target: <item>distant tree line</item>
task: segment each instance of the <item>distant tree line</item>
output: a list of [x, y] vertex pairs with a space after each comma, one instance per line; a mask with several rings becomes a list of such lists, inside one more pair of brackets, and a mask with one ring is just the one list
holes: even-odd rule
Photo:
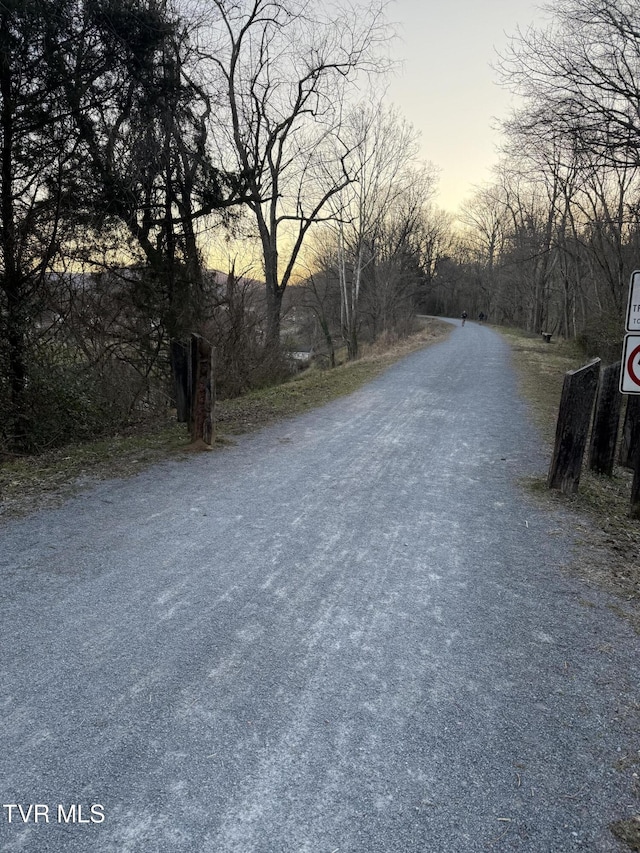
[[417, 311], [448, 316], [486, 317], [489, 321], [579, 340], [586, 352], [613, 361], [619, 359], [630, 273], [640, 266], [640, 9], [633, 0], [556, 0], [547, 7], [549, 26], [516, 33], [497, 66], [503, 83], [518, 95], [518, 109], [504, 122], [502, 154], [492, 182], [478, 188], [454, 219], [432, 207], [433, 173], [418, 177], [411, 155], [410, 131], [391, 115], [365, 111], [360, 115], [359, 180], [340, 196], [340, 212], [326, 228], [313, 275], [307, 281], [307, 304], [315, 316], [316, 337], [332, 358], [335, 342], [345, 343], [351, 355], [358, 350], [358, 342], [400, 330]]
[[640, 266], [640, 7], [632, 0], [559, 0], [547, 8], [551, 19], [548, 27], [517, 33], [499, 66], [503, 81], [520, 96], [520, 107], [504, 124], [505, 144], [494, 184], [480, 188], [462, 210], [454, 263], [445, 271], [429, 305], [433, 311], [457, 314], [463, 307], [473, 316], [483, 312], [494, 322], [512, 324], [537, 333], [544, 331], [581, 339], [590, 352], [612, 359], [619, 358], [630, 272]]
[[303, 285], [293, 291], [298, 309], [304, 309], [315, 331], [313, 338], [318, 351], [325, 354], [330, 365], [335, 363], [337, 348], [344, 347], [348, 359], [358, 358], [362, 342], [397, 339], [414, 330], [416, 314], [423, 310], [440, 262], [450, 252], [453, 235], [451, 217], [436, 208], [433, 202], [437, 184], [437, 170], [431, 165], [418, 160], [418, 138], [415, 130], [392, 109], [370, 104], [353, 111], [343, 133], [358, 142], [352, 145], [349, 166], [358, 177], [333, 202], [333, 213], [329, 221], [316, 231], [309, 274]]

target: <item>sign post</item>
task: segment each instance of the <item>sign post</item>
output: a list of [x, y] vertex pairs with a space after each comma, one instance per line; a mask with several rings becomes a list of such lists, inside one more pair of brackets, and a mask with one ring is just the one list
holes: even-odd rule
[[[640, 270], [635, 270], [631, 276], [625, 328], [627, 333], [624, 340], [620, 378], [620, 390], [622, 394], [635, 395], [640, 395]], [[629, 454], [634, 472], [631, 490], [631, 506], [630, 513], [633, 518], [640, 519], [640, 447], [630, 447]]]
[[626, 323], [625, 327], [627, 332], [640, 332], [640, 270], [636, 270], [631, 275], [627, 312]]
[[620, 391], [624, 394], [640, 394], [640, 269], [633, 272], [631, 276], [625, 328], [626, 333], [623, 346], [622, 365], [620, 376]]
[[620, 391], [624, 394], [640, 394], [640, 334], [627, 334], [624, 341], [622, 359], [622, 366], [620, 382]]

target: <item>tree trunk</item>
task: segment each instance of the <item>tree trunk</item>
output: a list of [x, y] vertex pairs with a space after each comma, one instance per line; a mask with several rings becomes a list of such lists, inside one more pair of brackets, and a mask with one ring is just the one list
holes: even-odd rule
[[348, 360], [356, 360], [359, 353], [359, 345], [357, 331], [355, 324], [352, 319], [350, 326], [347, 330], [346, 338], [347, 354]]
[[284, 287], [280, 287], [278, 276], [278, 253], [273, 244], [273, 234], [269, 234], [265, 225], [261, 230], [261, 239], [263, 248], [266, 291], [266, 330], [265, 349], [269, 357], [278, 356], [280, 351], [281, 309]]
[[30, 425], [28, 416], [25, 410], [25, 394], [27, 377], [26, 340], [25, 327], [23, 315], [23, 308], [19, 294], [19, 288], [7, 287], [5, 281], [5, 289], [7, 293], [7, 317], [6, 321], [8, 350], [9, 408], [9, 422], [10, 443], [16, 451], [21, 452], [29, 450], [29, 439]]
[[332, 368], [336, 367], [335, 350], [333, 341], [328, 322], [323, 316], [320, 320], [320, 324], [323, 331], [329, 354], [330, 366]]
[[29, 427], [24, 400], [27, 376], [25, 318], [26, 311], [25, 298], [17, 256], [16, 225], [14, 211], [14, 153], [15, 135], [10, 48], [6, 41], [9, 30], [9, 15], [5, 12], [0, 19], [0, 29], [2, 36], [0, 43], [0, 92], [2, 96], [2, 110], [0, 115], [2, 142], [0, 157], [0, 202], [2, 258], [3, 271], [2, 286], [7, 299], [6, 330], [8, 349], [9, 418], [10, 443], [18, 451], [27, 450]]
[[170, 363], [174, 386], [174, 395], [177, 413], [177, 422], [182, 423], [189, 423], [192, 404], [192, 368], [189, 347], [180, 341], [170, 340]]
[[265, 349], [269, 356], [278, 356], [280, 352], [281, 307], [282, 305], [283, 291], [276, 285], [274, 286], [267, 282], [266, 293], [266, 322], [267, 320], [266, 330]]

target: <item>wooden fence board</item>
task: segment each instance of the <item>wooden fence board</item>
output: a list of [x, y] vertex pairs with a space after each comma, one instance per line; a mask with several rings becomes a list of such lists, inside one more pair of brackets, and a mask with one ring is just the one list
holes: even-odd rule
[[640, 395], [627, 395], [627, 405], [623, 425], [619, 457], [619, 462], [621, 466], [628, 468], [634, 468], [634, 448], [640, 447]]
[[208, 446], [212, 445], [213, 437], [213, 403], [214, 399], [213, 386], [213, 350], [211, 344], [200, 336], [193, 334], [191, 338], [191, 352], [193, 383], [192, 400], [191, 433], [192, 443], [203, 443]]
[[590, 469], [598, 473], [612, 476], [613, 472], [622, 398], [619, 388], [621, 362], [603, 368], [600, 373], [590, 445], [589, 462]]
[[174, 395], [176, 406], [178, 423], [190, 423], [192, 386], [191, 365], [189, 354], [189, 347], [180, 341], [172, 340], [170, 346], [170, 360], [174, 386]]
[[548, 475], [548, 486], [568, 494], [577, 492], [581, 473], [582, 464], [596, 391], [600, 367], [600, 359], [596, 359], [584, 367], [566, 373], [564, 381], [557, 424], [554, 451]]

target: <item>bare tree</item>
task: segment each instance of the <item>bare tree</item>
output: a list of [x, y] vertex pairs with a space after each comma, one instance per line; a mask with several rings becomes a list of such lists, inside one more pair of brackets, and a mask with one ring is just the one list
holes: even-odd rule
[[[506, 132], [505, 159], [501, 165], [502, 175], [510, 175], [509, 182], [512, 187], [516, 176], [518, 188], [512, 198], [535, 194], [540, 216], [545, 217], [544, 240], [538, 241], [536, 251], [538, 268], [542, 276], [531, 284], [548, 304], [546, 310], [551, 306], [551, 289], [556, 286], [564, 305], [557, 323], [567, 335], [575, 335], [578, 328], [577, 307], [581, 307], [582, 323], [596, 311], [599, 316], [612, 311], [619, 316], [626, 294], [626, 283], [630, 270], [627, 244], [633, 235], [639, 168], [619, 157], [603, 157], [601, 151], [585, 147], [585, 141], [575, 136], [549, 133], [552, 124], [551, 105], [529, 100], [503, 126]], [[531, 289], [538, 306], [543, 305]]]
[[417, 167], [409, 162], [405, 164], [405, 170], [411, 179], [398, 181], [402, 189], [386, 207], [374, 241], [371, 268], [366, 274], [362, 308], [367, 318], [371, 337], [375, 340], [379, 335], [404, 336], [413, 329], [413, 319], [422, 295], [431, 288], [438, 273], [438, 262], [446, 241], [446, 215], [434, 210], [431, 203], [436, 184], [436, 171], [431, 167]]
[[455, 242], [453, 222], [453, 214], [440, 209], [433, 205], [427, 203], [418, 222], [412, 240], [417, 256], [417, 263], [421, 274], [415, 294], [415, 300], [416, 308], [423, 312], [427, 310], [431, 296], [438, 285], [438, 279], [443, 259], [453, 256]]
[[456, 304], [456, 310], [475, 311], [477, 306], [482, 306], [482, 311], [491, 313], [497, 321], [496, 311], [497, 303], [503, 300], [496, 300], [496, 294], [501, 285], [499, 267], [507, 239], [508, 215], [499, 189], [496, 185], [479, 187], [471, 198], [464, 204], [458, 217], [461, 227], [456, 254], [460, 260], [465, 271], [464, 287], [459, 290], [468, 304]]
[[[342, 300], [342, 319], [343, 335], [350, 359], [358, 356], [358, 334], [360, 322], [361, 296], [366, 276], [371, 302], [381, 291], [376, 285], [376, 264], [380, 258], [380, 249], [385, 229], [390, 238], [391, 221], [404, 202], [407, 215], [397, 235], [401, 240], [414, 225], [420, 210], [435, 191], [435, 174], [432, 167], [419, 168], [417, 163], [418, 137], [414, 128], [399, 117], [396, 111], [377, 105], [357, 107], [350, 119], [350, 144], [349, 167], [357, 178], [334, 201], [338, 275]], [[378, 309], [372, 304], [374, 312]]]
[[325, 351], [328, 364], [332, 368], [336, 366], [336, 341], [341, 333], [340, 314], [341, 298], [337, 274], [336, 249], [331, 231], [325, 228], [316, 233], [312, 241], [313, 251], [306, 253], [305, 276], [300, 286], [303, 295], [300, 301], [300, 308], [313, 318], [315, 344], [320, 352]]
[[215, 17], [211, 23], [208, 55], [215, 73], [213, 87], [221, 93], [217, 118], [221, 137], [227, 131], [226, 143], [235, 158], [234, 167], [248, 183], [248, 204], [256, 224], [263, 255], [267, 302], [267, 348], [276, 352], [279, 346], [281, 303], [310, 227], [323, 219], [329, 201], [354, 179], [348, 167], [349, 144], [340, 139], [345, 93], [361, 72], [378, 72], [382, 66], [377, 50], [390, 36], [383, 17], [384, 3], [362, 7], [343, 6], [325, 12], [321, 3], [310, 0], [291, 0], [285, 4], [274, 0], [212, 0]]
[[547, 7], [554, 20], [546, 29], [532, 29], [517, 33], [500, 65], [504, 82], [526, 99], [532, 132], [558, 140], [568, 137], [578, 140], [581, 148], [587, 150], [602, 162], [622, 162], [638, 165], [640, 161], [640, 114], [637, 106], [640, 99], [640, 14], [636, 0], [559, 0]]

